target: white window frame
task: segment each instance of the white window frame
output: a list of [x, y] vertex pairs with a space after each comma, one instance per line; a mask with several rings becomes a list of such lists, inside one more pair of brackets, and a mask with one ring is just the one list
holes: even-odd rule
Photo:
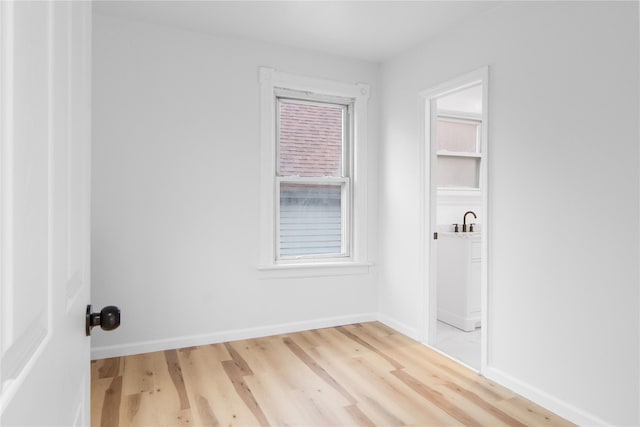
[[[360, 83], [352, 84], [285, 73], [266, 67], [259, 67], [261, 97], [260, 102], [261, 162], [260, 180], [260, 223], [259, 268], [267, 277], [278, 276], [310, 276], [360, 274], [368, 272], [367, 229], [367, 159], [366, 154], [367, 142], [367, 106], [370, 90], [369, 85]], [[293, 98], [299, 99], [300, 94], [308, 94], [308, 100], [341, 104], [345, 99], [350, 101], [352, 117], [350, 121], [350, 138], [346, 159], [350, 164], [348, 178], [297, 178], [300, 182], [336, 184], [336, 180], [347, 183], [343, 187], [348, 207], [343, 207], [343, 213], [347, 227], [343, 229], [343, 237], [348, 244], [344, 254], [333, 256], [278, 257], [279, 233], [279, 195], [280, 183], [285, 177], [277, 177], [278, 145], [276, 129], [277, 98], [289, 92]], [[289, 176], [285, 182], [291, 182]]]
[[[350, 197], [351, 192], [353, 164], [352, 160], [353, 156], [353, 99], [341, 97], [329, 96], [325, 94], [311, 94], [307, 92], [293, 91], [288, 89], [274, 88], [276, 107], [274, 119], [276, 123], [276, 192], [275, 203], [276, 213], [275, 222], [276, 228], [275, 239], [276, 249], [275, 254], [277, 260], [296, 262], [302, 263], [310, 261], [337, 258], [350, 257], [351, 241], [351, 224], [353, 219], [350, 214], [353, 202]], [[341, 106], [343, 113], [343, 126], [342, 133], [343, 140], [340, 177], [315, 177], [283, 176], [280, 171], [279, 134], [277, 124], [280, 113], [279, 106], [280, 99], [302, 104]], [[337, 254], [325, 254], [286, 256], [280, 255], [280, 197], [281, 183], [317, 185], [332, 185], [341, 187], [341, 244], [341, 252]]]

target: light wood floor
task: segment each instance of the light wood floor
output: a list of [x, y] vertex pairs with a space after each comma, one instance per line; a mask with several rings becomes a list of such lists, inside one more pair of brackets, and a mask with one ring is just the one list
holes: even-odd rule
[[323, 426], [524, 426], [567, 426], [572, 424], [554, 414], [466, 369], [420, 344], [377, 322], [373, 322], [241, 341], [94, 361], [92, 365], [92, 426]]

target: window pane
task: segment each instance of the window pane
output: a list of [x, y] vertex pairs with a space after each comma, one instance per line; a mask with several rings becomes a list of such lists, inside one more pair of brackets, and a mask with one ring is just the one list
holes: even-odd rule
[[340, 105], [311, 103], [302, 103], [283, 99], [279, 99], [279, 176], [320, 177], [325, 176], [342, 177], [343, 137], [343, 113], [344, 107]]
[[308, 255], [333, 254], [342, 254], [342, 210], [341, 206], [342, 190], [341, 185], [318, 185], [281, 183], [280, 192], [280, 257]]
[[458, 152], [477, 152], [477, 136], [478, 124], [438, 119], [436, 123], [436, 131], [437, 149]]
[[459, 157], [443, 157], [438, 157], [437, 170], [438, 179], [437, 184], [438, 187], [456, 187], [479, 188], [479, 158]]

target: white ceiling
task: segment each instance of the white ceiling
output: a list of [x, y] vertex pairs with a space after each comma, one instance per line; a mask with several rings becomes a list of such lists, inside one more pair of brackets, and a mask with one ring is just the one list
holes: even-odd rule
[[418, 45], [445, 29], [498, 4], [500, 2], [479, 0], [468, 1], [248, 1], [128, 1], [105, 0], [94, 2], [94, 11], [97, 13], [174, 26], [189, 30], [225, 36], [262, 41], [376, 62], [384, 61], [395, 55]]

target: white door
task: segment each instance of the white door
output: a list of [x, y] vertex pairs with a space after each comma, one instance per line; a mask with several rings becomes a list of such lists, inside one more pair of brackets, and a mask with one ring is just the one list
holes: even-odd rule
[[85, 335], [85, 310], [89, 300], [90, 89], [91, 2], [57, 1], [1, 1], [0, 6], [0, 352], [1, 404], [0, 425], [68, 426], [89, 424], [90, 338]]

